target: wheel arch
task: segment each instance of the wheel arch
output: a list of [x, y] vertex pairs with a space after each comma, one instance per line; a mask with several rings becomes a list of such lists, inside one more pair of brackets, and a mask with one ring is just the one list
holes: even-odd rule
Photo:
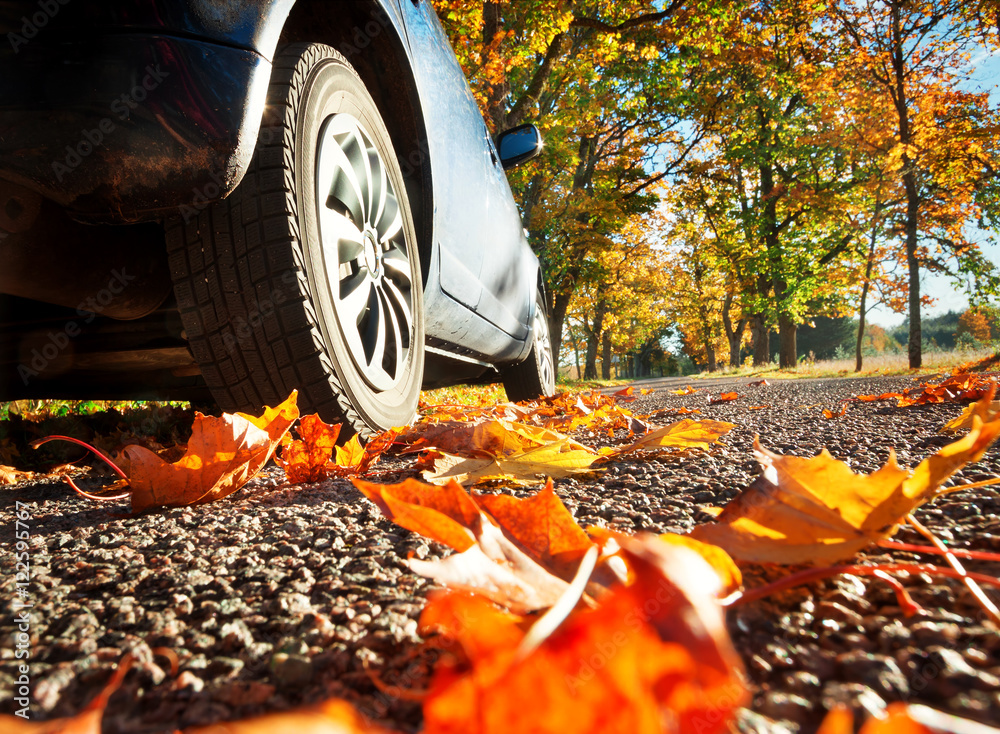
[[428, 141], [415, 80], [409, 64], [406, 43], [393, 19], [395, 10], [373, 0], [333, 3], [326, 0], [298, 0], [292, 8], [281, 31], [279, 43], [305, 42], [322, 43], [337, 49], [355, 69], [371, 95], [389, 132], [404, 178], [417, 236], [423, 286], [427, 285], [433, 241], [433, 186]]

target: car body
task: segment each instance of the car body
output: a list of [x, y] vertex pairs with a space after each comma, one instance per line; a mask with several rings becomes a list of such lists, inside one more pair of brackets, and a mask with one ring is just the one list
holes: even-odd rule
[[[527, 244], [502, 166], [533, 156], [541, 144], [532, 128], [492, 138], [428, 0], [325, 1], [315, 0], [118, 0], [111, 2], [35, 0], [0, 4], [0, 188], [0, 400], [26, 397], [155, 398], [217, 399], [226, 409], [255, 409], [310, 380], [294, 339], [313, 339], [317, 364], [336, 383], [338, 339], [372, 403], [400, 369], [419, 369], [417, 388], [501, 378], [547, 345], [539, 264]], [[348, 193], [370, 209], [380, 193], [401, 210], [390, 229], [358, 220], [322, 186], [345, 187], [348, 179], [358, 185]], [[352, 394], [332, 407], [319, 376], [299, 400], [333, 419], [351, 412]], [[371, 287], [369, 300], [346, 317], [336, 315], [345, 307], [348, 277]], [[380, 418], [346, 416], [358, 431], [370, 433], [403, 416], [402, 407]], [[393, 282], [391, 237], [413, 268]], [[327, 236], [324, 223], [347, 216], [350, 232]], [[364, 360], [378, 349], [382, 376], [367, 375]], [[354, 125], [355, 137], [328, 129], [333, 118]], [[267, 220], [285, 190], [284, 221]], [[313, 325], [311, 338], [287, 334], [300, 323]], [[357, 144], [369, 152], [337, 168]], [[520, 148], [502, 158], [497, 146]], [[404, 402], [415, 405], [411, 384]], [[410, 349], [411, 336], [424, 348]]]

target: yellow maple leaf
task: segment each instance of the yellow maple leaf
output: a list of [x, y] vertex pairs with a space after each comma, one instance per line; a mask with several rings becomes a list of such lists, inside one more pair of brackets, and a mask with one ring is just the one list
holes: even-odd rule
[[755, 453], [765, 473], [723, 509], [715, 522], [694, 528], [689, 536], [725, 549], [732, 557], [746, 561], [784, 563], [831, 562], [849, 557], [871, 543], [890, 536], [907, 514], [944, 491], [942, 483], [965, 464], [976, 461], [1000, 435], [1000, 419], [984, 424], [976, 415], [970, 433], [921, 462], [912, 472], [898, 466], [893, 452], [884, 466], [869, 475], [857, 474], [825, 451], [813, 458], [782, 456], [764, 450], [755, 440]]

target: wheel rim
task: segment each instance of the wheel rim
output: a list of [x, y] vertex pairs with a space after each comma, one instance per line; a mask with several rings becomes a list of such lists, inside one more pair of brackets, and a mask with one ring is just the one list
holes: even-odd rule
[[542, 388], [547, 391], [554, 390], [555, 380], [555, 374], [547, 319], [543, 309], [540, 304], [536, 308], [534, 319], [534, 346], [539, 367]]
[[345, 112], [328, 117], [321, 126], [316, 165], [316, 203], [325, 271], [339, 331], [359, 375], [376, 391], [391, 390], [405, 377], [414, 330], [413, 288], [410, 252], [405, 239], [397, 196], [385, 165], [370, 136], [357, 119]]

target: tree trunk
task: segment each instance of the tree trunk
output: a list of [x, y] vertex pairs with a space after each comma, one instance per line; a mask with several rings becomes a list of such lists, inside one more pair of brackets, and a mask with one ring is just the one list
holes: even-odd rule
[[573, 340], [573, 346], [575, 359], [576, 373], [576, 379], [578, 380], [582, 378], [581, 358], [580, 354], [579, 342], [575, 337]]
[[584, 370], [584, 379], [593, 380], [597, 379], [596, 359], [598, 350], [603, 332], [603, 320], [609, 309], [609, 303], [602, 298], [597, 302], [594, 318], [590, 328], [586, 328], [587, 338], [586, 361]]
[[914, 369], [920, 368], [922, 363], [922, 328], [921, 330], [919, 263], [917, 256], [917, 220], [919, 203], [913, 173], [904, 175], [904, 184], [907, 195], [907, 215], [905, 224], [906, 236], [906, 257], [909, 274], [908, 312], [909, 318], [909, 335], [908, 346], [909, 368]]
[[729, 365], [735, 367], [739, 367], [741, 363], [741, 347], [744, 333], [748, 320], [744, 315], [737, 322], [734, 328], [730, 314], [733, 298], [732, 292], [727, 292], [723, 305], [722, 312], [722, 316], [723, 324], [729, 346]]
[[753, 353], [753, 362], [754, 366], [762, 366], [770, 363], [770, 355], [769, 328], [764, 314], [753, 314], [751, 318], [752, 349]]
[[866, 265], [865, 277], [862, 287], [859, 308], [859, 323], [857, 332], [855, 356], [856, 360], [855, 372], [861, 372], [863, 360], [862, 349], [867, 308], [866, 302], [870, 284], [877, 238], [878, 220], [881, 209], [881, 201], [876, 198], [868, 258]]
[[[497, 134], [507, 127], [506, 115], [507, 105], [507, 99], [510, 89], [509, 83], [506, 78], [489, 86], [487, 92], [487, 103], [486, 118], [491, 126], [493, 134]], [[501, 2], [486, 0], [483, 4], [483, 32], [482, 39], [484, 47], [488, 49], [495, 41], [502, 29]]]
[[602, 379], [607, 380], [611, 380], [612, 347], [611, 340], [611, 334], [610, 329], [605, 329], [602, 335]]
[[549, 311], [549, 317], [550, 337], [553, 356], [553, 363], [557, 368], [560, 363], [560, 355], [565, 318], [573, 295], [572, 291], [567, 293], [558, 292], [553, 294], [551, 307]]
[[778, 318], [779, 324], [779, 366], [783, 368], [795, 368], [798, 362], [797, 353], [797, 326], [792, 319], [783, 315]]
[[[901, 158], [901, 174], [906, 195], [905, 244], [909, 286], [908, 299], [909, 331], [908, 348], [909, 368], [916, 369], [922, 365], [922, 337], [920, 307], [919, 262], [917, 255], [920, 196], [917, 189], [914, 162], [905, 151]], [[903, 37], [900, 20], [900, 2], [894, 2], [891, 7], [892, 19], [892, 63], [895, 86], [894, 98], [898, 120], [899, 143], [906, 146], [912, 144], [909, 120], [909, 110], [906, 86], [907, 75], [904, 43], [908, 40]]]

